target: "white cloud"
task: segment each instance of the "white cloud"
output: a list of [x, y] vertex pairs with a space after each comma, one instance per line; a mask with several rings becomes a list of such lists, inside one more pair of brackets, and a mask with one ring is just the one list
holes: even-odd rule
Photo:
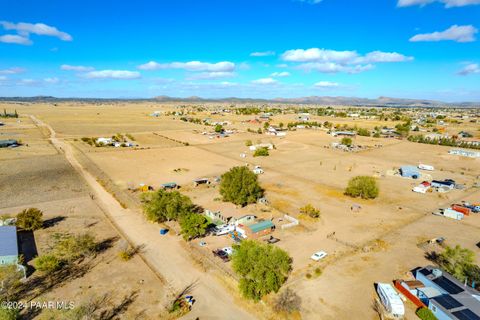
[[444, 4], [446, 8], [459, 7], [471, 5], [475, 5], [480, 4], [480, 0], [398, 0], [397, 6], [400, 7], [405, 7], [418, 5], [422, 6], [436, 2], [439, 2]]
[[11, 68], [0, 70], [0, 74], [16, 74], [20, 73], [25, 72], [25, 69], [23, 68], [17, 67], [13, 67]]
[[414, 59], [413, 57], [405, 56], [405, 55], [394, 52], [388, 52], [374, 51], [365, 55], [365, 57], [359, 59], [363, 63], [373, 63], [394, 62], [401, 62], [410, 61]]
[[16, 24], [11, 22], [4, 21], [0, 21], [0, 23], [4, 29], [9, 30], [15, 30], [20, 35], [27, 38], [30, 34], [34, 34], [44, 36], [51, 36], [56, 37], [64, 41], [71, 41], [73, 40], [72, 36], [67, 33], [61, 31], [56, 28], [42, 23], [38, 23], [34, 24], [21, 22]]
[[334, 73], [343, 72], [347, 73], [354, 74], [370, 70], [374, 68], [373, 64], [368, 64], [362, 65], [364, 64], [352, 65], [346, 65], [333, 62], [326, 62], [322, 63], [307, 63], [301, 64], [296, 68], [306, 71], [315, 71], [323, 73]]
[[197, 61], [183, 62], [162, 63], [158, 63], [154, 61], [149, 62], [138, 66], [138, 69], [143, 70], [149, 70], [172, 69], [183, 69], [188, 71], [207, 72], [233, 72], [235, 69], [235, 64], [231, 62], [226, 61], [215, 63], [209, 63]]
[[323, 89], [327, 89], [336, 88], [340, 86], [340, 84], [336, 82], [325, 81], [321, 81], [314, 84], [314, 87]]
[[84, 76], [89, 79], [125, 79], [123, 80], [130, 79], [137, 79], [141, 77], [140, 73], [135, 71], [115, 70], [101, 70], [99, 71], [91, 71], [85, 74]]
[[94, 68], [89, 66], [80, 66], [82, 65], [77, 66], [64, 64], [60, 66], [60, 68], [61, 70], [70, 71], [85, 72], [94, 70]]
[[269, 85], [276, 84], [278, 83], [278, 81], [272, 78], [262, 78], [260, 79], [250, 81], [254, 84]]
[[286, 77], [290, 76], [290, 73], [285, 71], [283, 72], [275, 72], [270, 75], [272, 77]]
[[307, 50], [301, 49], [289, 50], [282, 54], [282, 58], [284, 61], [295, 62], [345, 62], [350, 61], [358, 57], [357, 51], [343, 51], [329, 50], [316, 48], [306, 49]]
[[250, 54], [250, 56], [255, 57], [259, 57], [272, 56], [276, 54], [274, 51], [265, 51], [263, 52], [254, 52]]
[[21, 79], [20, 81], [20, 85], [37, 85], [39, 82], [37, 80], [33, 79], [26, 78], [28, 79]]
[[218, 79], [232, 77], [236, 74], [232, 72], [200, 72], [202, 73], [194, 74], [186, 79], [189, 80], [205, 80]]
[[472, 63], [467, 65], [462, 69], [458, 72], [458, 74], [463, 75], [476, 74], [480, 74], [480, 65], [476, 63]]
[[14, 35], [9, 34], [5, 35], [0, 36], [0, 42], [7, 43], [25, 45], [31, 45], [32, 43], [32, 41], [26, 37], [18, 35]]
[[316, 71], [324, 73], [332, 73], [343, 72], [353, 74], [373, 69], [375, 63], [385, 63], [411, 61], [414, 58], [395, 52], [390, 52], [374, 51], [362, 56], [355, 51], [340, 51], [316, 48], [302, 49], [289, 50], [282, 54], [282, 60], [292, 62], [301, 62], [296, 68], [308, 71]]
[[479, 31], [471, 25], [467, 25], [463, 26], [454, 25], [444, 31], [429, 33], [422, 34], [418, 34], [410, 38], [410, 42], [431, 41], [442, 41], [447, 40], [459, 42], [471, 42], [475, 41], [475, 34]]
[[43, 80], [47, 83], [51, 84], [55, 84], [59, 83], [59, 79], [55, 77], [51, 77], [49, 78], [44, 78]]
[[4, 81], [8, 79], [6, 76], [0, 76], [0, 81]]

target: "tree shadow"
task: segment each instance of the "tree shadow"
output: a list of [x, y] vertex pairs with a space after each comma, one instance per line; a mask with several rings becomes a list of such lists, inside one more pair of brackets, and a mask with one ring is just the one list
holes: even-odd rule
[[28, 264], [32, 260], [38, 255], [38, 252], [36, 244], [34, 232], [22, 230], [17, 233], [18, 238], [19, 250], [19, 254], [23, 256], [23, 262], [27, 268], [26, 275], [29, 276], [34, 272], [34, 268]]
[[440, 257], [437, 252], [433, 251], [429, 251], [431, 252], [426, 252], [424, 256], [426, 259], [434, 263], [438, 264], [440, 260]]
[[129, 294], [130, 295], [125, 296], [119, 304], [113, 306], [107, 310], [103, 310], [100, 315], [99, 319], [103, 319], [108, 320], [116, 319], [121, 315], [126, 312], [130, 305], [137, 299], [138, 295], [138, 291], [135, 291]]
[[53, 218], [45, 220], [43, 223], [43, 229], [51, 228], [52, 227], [58, 224], [66, 219], [66, 217], [62, 216], [58, 216]]
[[100, 254], [98, 253], [102, 253], [113, 247], [115, 243], [116, 242], [120, 239], [119, 238], [118, 236], [114, 236], [103, 240], [96, 244], [95, 253]]

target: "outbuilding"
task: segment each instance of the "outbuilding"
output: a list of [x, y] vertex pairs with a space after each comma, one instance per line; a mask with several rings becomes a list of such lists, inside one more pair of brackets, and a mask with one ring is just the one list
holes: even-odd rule
[[16, 140], [11, 139], [7, 140], [0, 140], [0, 148], [3, 148], [14, 147], [18, 146], [18, 141]]
[[249, 226], [245, 226], [244, 229], [247, 237], [255, 239], [269, 234], [273, 232], [275, 230], [275, 226], [271, 220], [266, 220], [253, 224]]
[[18, 247], [16, 226], [0, 226], [0, 266], [9, 265], [16, 265], [18, 262]]
[[418, 179], [420, 177], [420, 173], [417, 167], [413, 166], [402, 166], [400, 169], [400, 173], [402, 177], [406, 177], [414, 179]]

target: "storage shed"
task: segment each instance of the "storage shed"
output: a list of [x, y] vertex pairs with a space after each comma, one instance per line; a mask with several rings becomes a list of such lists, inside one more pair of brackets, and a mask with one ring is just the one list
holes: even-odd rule
[[417, 167], [413, 166], [402, 166], [400, 169], [400, 173], [402, 177], [406, 177], [414, 179], [418, 179], [420, 177], [420, 173]]
[[246, 232], [246, 236], [250, 238], [258, 238], [269, 234], [275, 230], [275, 226], [271, 220], [265, 220], [251, 225], [244, 228]]
[[16, 226], [0, 226], [0, 266], [7, 265], [14, 265], [18, 263], [18, 248]]
[[9, 139], [11, 140], [0, 140], [0, 148], [14, 147], [19, 145], [17, 140], [13, 140]]

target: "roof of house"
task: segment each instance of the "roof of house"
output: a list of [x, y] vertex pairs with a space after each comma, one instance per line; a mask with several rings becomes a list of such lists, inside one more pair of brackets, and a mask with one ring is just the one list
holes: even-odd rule
[[265, 229], [269, 229], [275, 226], [271, 220], [267, 220], [256, 223], [250, 226], [249, 227], [252, 232], [255, 233], [265, 230]]
[[18, 256], [18, 251], [17, 234], [15, 226], [0, 226], [0, 256]]
[[418, 168], [414, 166], [406, 165], [407, 166], [403, 166], [399, 169], [401, 170], [403, 174], [419, 174], [419, 170]]
[[433, 301], [448, 313], [456, 317], [457, 319], [474, 320], [480, 319], [480, 293], [474, 289], [466, 286], [448, 273], [442, 270], [441, 275], [435, 277], [433, 270], [437, 267], [427, 266], [417, 271], [428, 277], [430, 277], [432, 282], [436, 285], [438, 290], [448, 293], [435, 297], [430, 300]]

